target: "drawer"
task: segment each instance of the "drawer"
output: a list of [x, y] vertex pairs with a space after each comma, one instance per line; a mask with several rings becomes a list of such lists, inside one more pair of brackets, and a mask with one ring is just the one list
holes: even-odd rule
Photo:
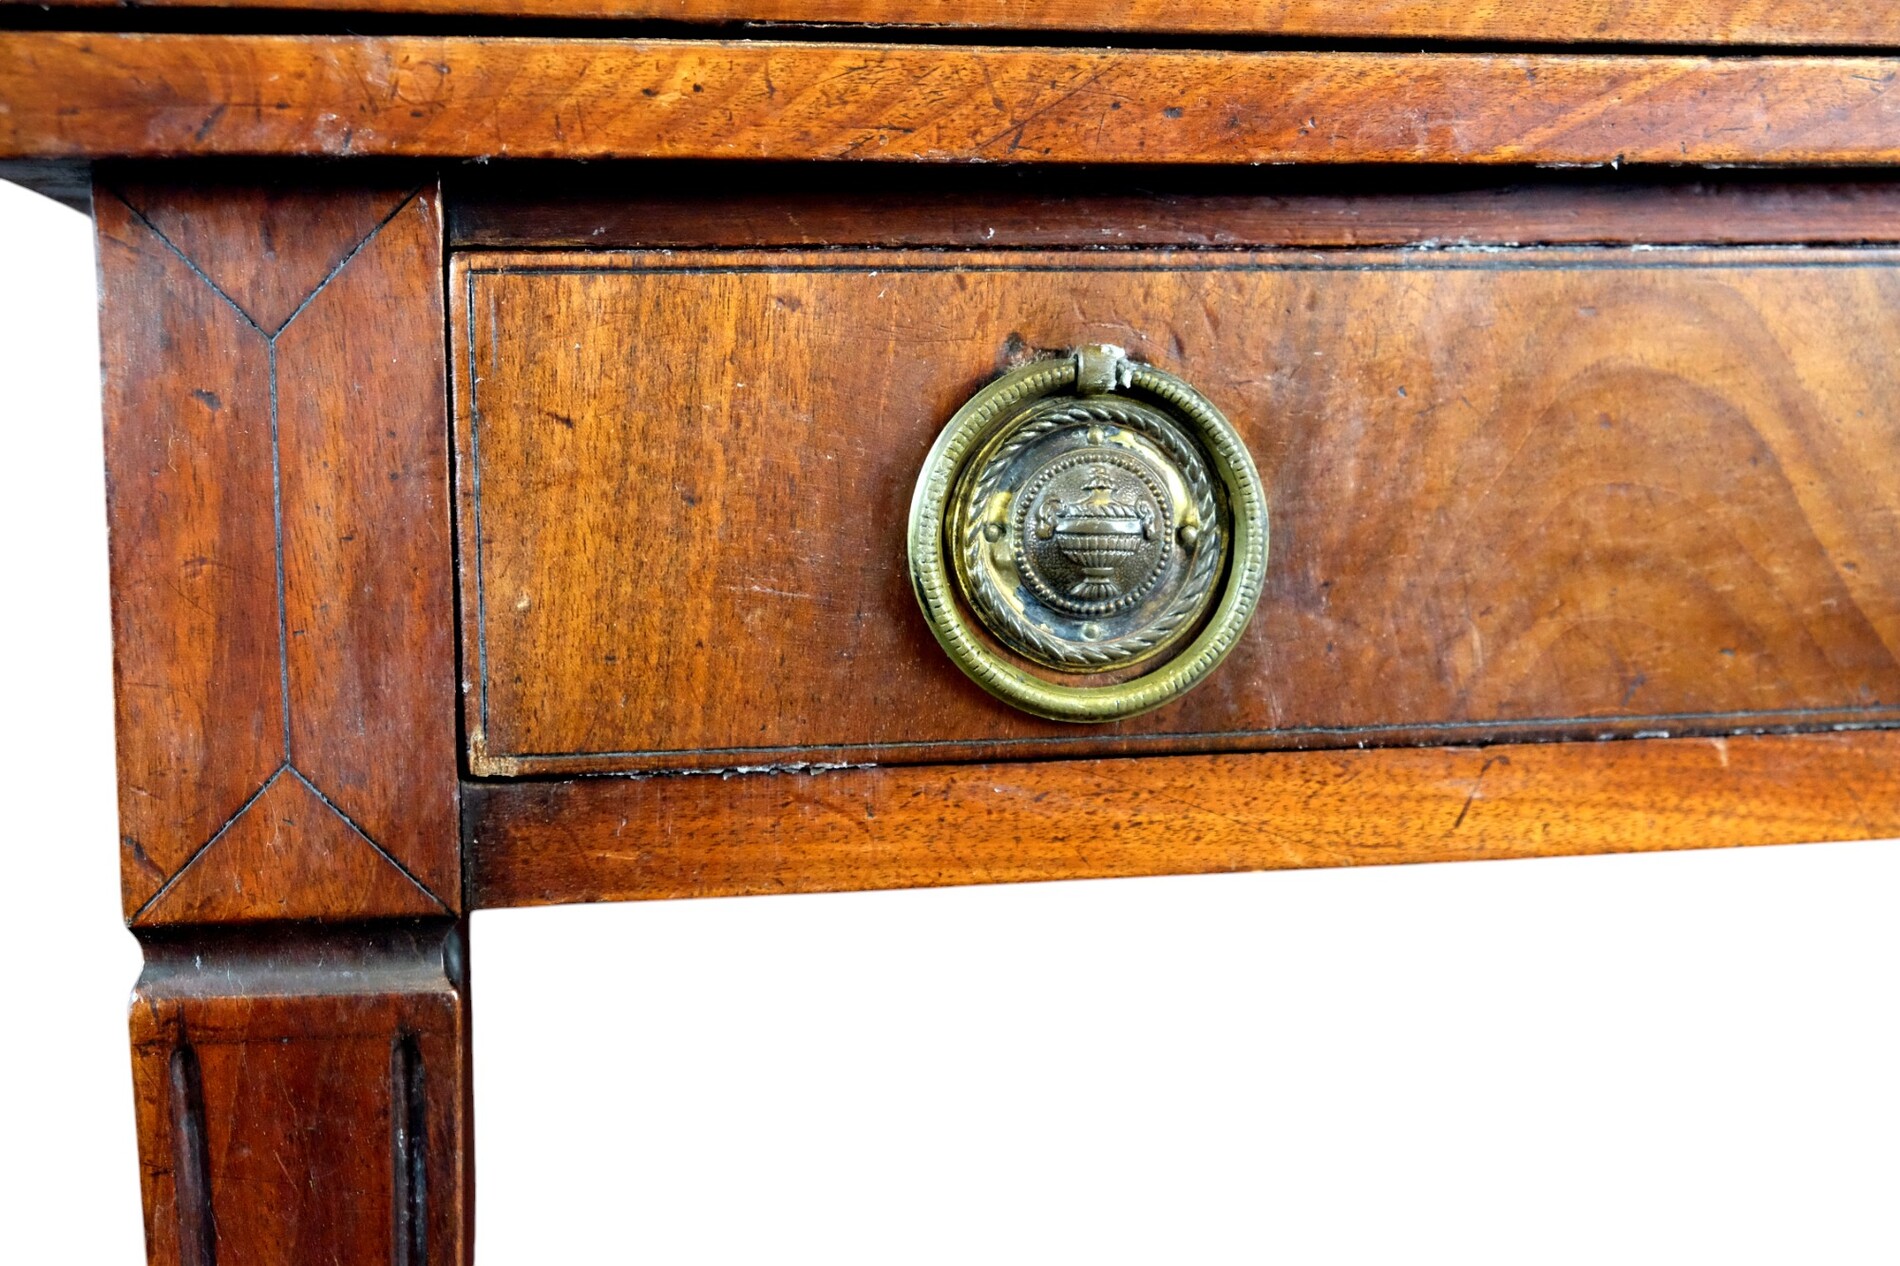
[[[1890, 249], [1579, 248], [1530, 250], [905, 250], [463, 251], [452, 278], [466, 717], [472, 773], [508, 775], [1691, 734], [1889, 725], [1900, 702], [1900, 401], [1890, 349], [1900, 344], [1900, 263]], [[1046, 351], [1109, 343], [1192, 384], [1226, 414], [1252, 454], [1265, 490], [1271, 543], [1258, 608], [1226, 660], [1194, 691], [1148, 714], [1096, 727], [1044, 720], [992, 699], [944, 655], [919, 609], [906, 568], [907, 514], [920, 469], [945, 421], [988, 380]]]

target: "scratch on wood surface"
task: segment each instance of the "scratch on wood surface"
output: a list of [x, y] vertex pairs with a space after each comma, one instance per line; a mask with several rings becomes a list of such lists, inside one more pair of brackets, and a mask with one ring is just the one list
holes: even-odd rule
[[1496, 764], [1510, 764], [1508, 756], [1499, 755], [1485, 759], [1472, 783], [1470, 790], [1451, 828], [1451, 832], [1456, 832], [1464, 823], [1474, 802], [1479, 798], [1486, 773]]

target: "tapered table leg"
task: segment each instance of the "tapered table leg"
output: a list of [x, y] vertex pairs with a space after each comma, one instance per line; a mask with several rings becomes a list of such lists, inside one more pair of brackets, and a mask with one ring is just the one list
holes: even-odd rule
[[466, 980], [461, 888], [439, 194], [420, 172], [382, 184], [345, 183], [310, 167], [247, 172], [241, 185], [189, 167], [168, 167], [160, 183], [135, 170], [103, 170], [97, 183], [124, 903], [147, 956], [130, 1020], [150, 1259], [168, 1266], [467, 1262], [471, 1203]]

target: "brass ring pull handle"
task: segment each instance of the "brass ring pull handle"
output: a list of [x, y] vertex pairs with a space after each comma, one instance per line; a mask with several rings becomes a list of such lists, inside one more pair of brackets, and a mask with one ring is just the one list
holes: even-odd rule
[[954, 415], [930, 450], [913, 497], [907, 550], [913, 586], [930, 628], [953, 661], [992, 694], [1025, 711], [1059, 721], [1102, 722], [1130, 717], [1166, 704], [1206, 678], [1233, 647], [1260, 597], [1268, 544], [1266, 500], [1257, 472], [1240, 436], [1214, 405], [1180, 379], [1104, 345], [1021, 365], [983, 388]]

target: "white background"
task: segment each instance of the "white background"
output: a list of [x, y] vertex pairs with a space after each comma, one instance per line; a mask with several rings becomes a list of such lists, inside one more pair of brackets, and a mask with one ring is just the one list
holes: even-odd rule
[[[1709, 853], [485, 913], [473, 922], [481, 1262], [486, 1266], [604, 1261], [675, 1263], [1419, 1262], [1850, 1263], [1900, 1260], [1899, 848], [1859, 844]], [[138, 953], [118, 921], [93, 261], [87, 220], [10, 186], [0, 186], [0, 842], [4, 854], [0, 1039], [0, 1261], [142, 1262], [124, 1008]]]

